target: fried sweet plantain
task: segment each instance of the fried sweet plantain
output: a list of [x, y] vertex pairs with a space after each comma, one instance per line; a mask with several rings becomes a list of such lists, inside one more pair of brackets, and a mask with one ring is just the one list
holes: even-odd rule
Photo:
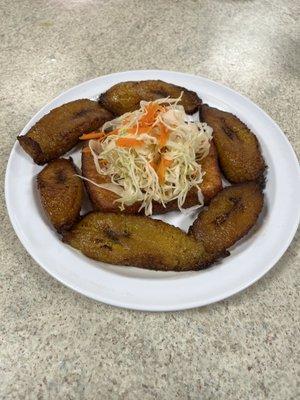
[[101, 127], [104, 123], [112, 118], [112, 114], [99, 105], [97, 102], [85, 99], [70, 102], [52, 110], [50, 113], [41, 118], [26, 134], [17, 138], [23, 149], [31, 156], [35, 163], [42, 165], [50, 161], [59, 157], [74, 147], [78, 143], [80, 135], [90, 132]]
[[78, 220], [80, 212], [83, 196], [83, 184], [81, 179], [75, 175], [77, 173], [71, 157], [69, 160], [61, 158], [51, 162], [37, 175], [37, 185], [42, 205], [45, 212], [58, 233], [68, 229]]
[[222, 171], [227, 179], [233, 183], [239, 183], [256, 180], [263, 182], [264, 178], [265, 164], [257, 138], [248, 128], [248, 127], [235, 116], [233, 114], [210, 107], [206, 104], [201, 107], [200, 114], [200, 119], [213, 128], [213, 137], [215, 142]]
[[182, 104], [187, 114], [192, 114], [197, 111], [202, 102], [196, 93], [185, 88], [159, 80], [147, 80], [145, 81], [128, 81], [119, 83], [113, 86], [99, 97], [99, 103], [116, 115], [121, 115], [127, 112], [131, 112], [139, 108], [141, 100], [152, 101], [162, 98], [170, 97], [173, 98], [178, 98], [183, 91], [182, 101], [178, 104]]
[[[105, 212], [121, 212], [119, 207], [120, 205], [114, 201], [119, 197], [116, 194], [108, 190], [98, 187], [94, 184], [88, 181], [84, 180], [85, 187], [87, 191], [92, 204], [94, 209]], [[95, 166], [92, 154], [88, 146], [83, 148], [82, 153], [82, 164], [81, 168], [83, 177], [88, 179], [97, 184], [111, 183], [109, 176], [104, 175], [100, 175], [97, 171]], [[131, 214], [137, 214], [140, 206], [140, 204], [134, 204], [131, 206], [127, 206], [123, 212]]]
[[200, 161], [201, 166], [202, 170], [205, 174], [202, 182], [200, 186], [204, 199], [205, 204], [208, 204], [211, 199], [222, 189], [222, 180], [219, 166], [218, 161], [216, 149], [215, 145], [213, 141], [210, 142], [210, 147], [208, 155]]
[[262, 190], [259, 184], [255, 182], [250, 182], [227, 187], [219, 192], [209, 205], [207, 209], [201, 211], [194, 223], [191, 227], [189, 233], [202, 242], [207, 252], [214, 254], [223, 253], [245, 235], [254, 226], [263, 207], [263, 195]]
[[177, 228], [160, 221], [146, 217], [120, 214], [93, 212], [86, 216], [69, 231], [64, 233], [63, 238], [64, 242], [79, 250], [85, 255], [93, 259], [107, 263], [122, 265], [127, 265], [150, 269], [169, 271], [167, 270], [178, 271], [197, 270], [208, 266], [214, 260], [205, 251], [203, 245]]
[[247, 233], [255, 224], [263, 206], [263, 194], [260, 186], [255, 181], [224, 188], [211, 202], [207, 209], [201, 212], [187, 235], [179, 229], [158, 220], [154, 220], [148, 217], [110, 213], [93, 212], [87, 215], [69, 231], [63, 233], [64, 242], [79, 250], [88, 257], [103, 262], [120, 265], [128, 265], [150, 269], [169, 271], [185, 271], [206, 268], [218, 259], [226, 255], [228, 249]]
[[[206, 204], [222, 189], [221, 176], [218, 165], [216, 151], [213, 143], [211, 143], [209, 154], [200, 163], [205, 173], [201, 187], [202, 193]], [[98, 187], [91, 182], [85, 181], [85, 185], [91, 201], [95, 210], [106, 212], [120, 212], [120, 204], [114, 201], [119, 197], [114, 193]], [[110, 177], [98, 174], [94, 162], [93, 157], [88, 147], [84, 147], [82, 154], [82, 175], [97, 184], [110, 183]], [[178, 209], [177, 200], [167, 203], [165, 208], [161, 203], [155, 202], [153, 204], [153, 213], [156, 214], [164, 213]], [[199, 203], [197, 192], [196, 190], [192, 190], [188, 193], [184, 207], [186, 208], [194, 206]], [[139, 214], [140, 203], [136, 203], [132, 205], [125, 207], [124, 213], [135, 214]]]

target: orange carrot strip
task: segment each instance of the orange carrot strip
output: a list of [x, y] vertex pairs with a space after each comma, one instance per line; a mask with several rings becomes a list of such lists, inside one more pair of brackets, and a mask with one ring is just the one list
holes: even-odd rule
[[116, 129], [109, 132], [100, 131], [94, 131], [90, 133], [84, 134], [78, 138], [81, 140], [99, 139], [101, 139], [113, 134], [117, 134], [119, 133], [119, 129]]
[[126, 129], [126, 132], [130, 134], [134, 134], [137, 133], [137, 126], [135, 125], [131, 127]]
[[138, 148], [143, 146], [144, 145], [144, 141], [139, 140], [132, 138], [119, 138], [118, 140], [117, 138], [116, 144], [117, 146], [127, 148]]
[[149, 133], [150, 131], [149, 127], [145, 127], [141, 126], [142, 127], [139, 127], [138, 133], [141, 134], [145, 133]]
[[158, 166], [157, 162], [156, 162], [153, 160], [149, 163], [152, 168], [156, 171], [157, 170], [157, 166]]
[[161, 159], [156, 172], [157, 172], [158, 177], [159, 181], [160, 184], [164, 183], [165, 179], [165, 174], [168, 167], [172, 164], [172, 160], [170, 160], [162, 158], [163, 159]]
[[139, 125], [137, 130], [137, 125], [133, 125], [135, 126], [126, 129], [127, 133], [132, 134], [138, 134], [149, 133], [149, 132], [151, 128], [148, 126], [141, 126]]
[[138, 130], [136, 125], [135, 125], [130, 128], [126, 129], [127, 133], [134, 134], [149, 133], [151, 128], [149, 126], [139, 125]]
[[163, 107], [156, 103], [152, 102], [145, 107], [146, 113], [147, 114], [142, 115], [139, 121], [140, 125], [152, 125], [155, 121], [155, 120], [157, 113], [164, 110], [164, 107]]
[[93, 132], [81, 135], [79, 138], [81, 140], [98, 139], [103, 137], [107, 134], [104, 132], [99, 132], [95, 131]]

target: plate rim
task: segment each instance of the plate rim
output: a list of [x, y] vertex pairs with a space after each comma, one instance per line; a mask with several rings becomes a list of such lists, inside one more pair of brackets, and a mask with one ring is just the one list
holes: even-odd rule
[[[34, 254], [32, 254], [26, 239], [20, 231], [15, 217], [9, 201], [9, 186], [8, 177], [12, 161], [13, 155], [19, 142], [16, 141], [13, 146], [8, 159], [5, 175], [5, 199], [9, 217], [13, 228], [22, 245], [34, 261], [50, 275], [61, 283], [69, 288], [90, 298], [113, 306], [142, 311], [154, 311], [158, 312], [167, 311], [174, 311], [188, 309], [205, 306], [225, 299], [239, 293], [259, 280], [276, 264], [286, 251], [291, 243], [296, 233], [300, 219], [300, 208], [293, 221], [293, 225], [289, 227], [289, 235], [284, 239], [284, 244], [281, 248], [255, 277], [246, 283], [210, 298], [205, 302], [194, 301], [189, 303], [183, 302], [180, 304], [177, 303], [171, 306], [164, 305], [160, 306], [152, 306], [121, 301], [116, 301], [102, 296], [101, 299], [94, 297], [86, 290], [65, 281], [58, 275], [47, 267], [44, 266], [42, 261]], [[241, 97], [253, 106], [269, 120], [281, 133], [282, 138], [284, 139], [290, 154], [293, 158], [293, 162], [298, 163], [297, 156], [291, 144], [276, 122], [263, 110], [249, 98], [223, 84], [198, 75], [180, 72], [155, 69], [143, 70], [133, 70], [117, 72], [110, 74], [100, 76], [86, 81], [72, 87], [61, 93], [49, 102], [39, 109], [23, 128], [22, 132], [26, 130], [31, 121], [43, 110], [59, 99], [63, 95], [100, 79], [107, 79], [117, 76], [135, 73], [175, 74], [184, 78], [198, 78], [223, 88], [235, 95]], [[300, 171], [298, 168], [298, 187], [300, 184]]]

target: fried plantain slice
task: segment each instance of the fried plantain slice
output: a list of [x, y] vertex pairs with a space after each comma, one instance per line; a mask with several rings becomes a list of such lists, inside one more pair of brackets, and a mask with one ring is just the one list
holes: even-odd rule
[[[99, 184], [107, 183], [111, 183], [109, 176], [104, 175], [100, 175], [97, 171], [95, 166], [92, 154], [88, 146], [83, 148], [82, 153], [82, 163], [81, 168], [83, 177], [84, 177], [95, 183], [84, 180], [85, 187], [91, 201], [94, 210], [97, 210], [105, 212], [121, 212], [119, 204], [115, 202], [118, 197], [116, 194], [110, 191], [96, 186], [94, 183]], [[140, 206], [141, 205], [136, 203], [131, 206], [127, 206], [122, 212], [132, 214], [137, 214]]]
[[148, 217], [110, 213], [92, 212], [86, 216], [69, 231], [64, 233], [63, 238], [64, 242], [79, 250], [85, 255], [93, 259], [107, 263], [122, 265], [127, 265], [156, 270], [175, 271], [197, 270], [208, 266], [214, 260], [205, 251], [203, 245], [177, 228], [158, 220], [154, 220]]
[[[221, 176], [217, 160], [216, 150], [212, 141], [208, 155], [204, 159], [200, 161], [202, 168], [205, 173], [203, 180], [200, 186], [206, 204], [222, 189], [222, 183]], [[84, 181], [85, 185], [94, 209], [105, 212], [121, 212], [120, 207], [120, 204], [115, 201], [119, 197], [114, 193], [99, 187], [88, 181]], [[109, 177], [98, 173], [95, 167], [93, 157], [88, 147], [84, 147], [82, 154], [82, 173], [84, 177], [98, 184], [109, 183], [111, 182]], [[178, 209], [178, 205], [177, 200], [167, 203], [165, 208], [161, 203], [155, 202], [153, 204], [153, 214], [159, 214], [164, 213]], [[191, 207], [199, 203], [197, 192], [196, 190], [191, 190], [188, 194], [184, 205], [185, 209]], [[136, 203], [126, 207], [122, 212], [129, 214], [138, 214], [141, 203]]]
[[50, 161], [59, 157], [74, 147], [78, 143], [80, 135], [90, 132], [99, 128], [107, 121], [112, 119], [112, 114], [99, 105], [97, 102], [85, 99], [70, 102], [52, 110], [38, 121], [26, 134], [17, 138], [23, 149], [31, 156], [35, 163], [42, 165]]
[[52, 224], [59, 233], [70, 228], [79, 218], [80, 211], [83, 197], [83, 184], [80, 178], [74, 174], [77, 173], [71, 157], [69, 160], [61, 158], [51, 162], [37, 175], [37, 186], [43, 208]]
[[204, 199], [205, 204], [208, 204], [211, 199], [220, 191], [222, 190], [222, 180], [219, 166], [218, 161], [216, 148], [213, 139], [210, 143], [210, 147], [208, 155], [200, 161], [201, 166], [202, 170], [205, 174], [204, 175], [203, 180], [200, 186]]
[[262, 190], [259, 184], [255, 182], [250, 182], [227, 187], [219, 192], [206, 209], [201, 212], [190, 229], [189, 233], [202, 242], [207, 252], [214, 254], [223, 253], [245, 235], [254, 226], [263, 207], [263, 195]]
[[147, 80], [145, 81], [128, 81], [119, 83], [113, 86], [104, 93], [99, 96], [99, 103], [116, 115], [121, 115], [127, 112], [131, 112], [139, 108], [141, 100], [152, 101], [162, 98], [170, 97], [173, 98], [178, 98], [183, 91], [182, 101], [178, 104], [182, 104], [187, 114], [192, 114], [197, 111], [202, 102], [196, 93], [185, 88], [159, 80]]
[[205, 104], [201, 107], [200, 114], [200, 119], [213, 128], [213, 137], [216, 145], [221, 169], [228, 181], [235, 183], [239, 183], [256, 180], [263, 182], [264, 178], [265, 164], [257, 138], [248, 128], [248, 127], [235, 116], [233, 114], [216, 109]]

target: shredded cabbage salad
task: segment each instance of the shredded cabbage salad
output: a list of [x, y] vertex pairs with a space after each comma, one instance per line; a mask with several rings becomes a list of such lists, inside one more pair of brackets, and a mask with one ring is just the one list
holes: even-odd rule
[[187, 194], [192, 188], [196, 188], [198, 192], [199, 204], [186, 211], [190, 211], [203, 205], [203, 198], [200, 187], [204, 173], [201, 169], [200, 160], [208, 154], [212, 135], [212, 128], [205, 123], [195, 122], [191, 117], [186, 115], [183, 106], [178, 104], [182, 95], [178, 99], [168, 98], [156, 100], [152, 102], [141, 101], [139, 110], [127, 113], [104, 124], [101, 131], [93, 136], [96, 138], [89, 141], [89, 145], [97, 171], [100, 175], [108, 175], [112, 183], [100, 184], [95, 185], [116, 193], [119, 197], [116, 202], [120, 203], [120, 210], [137, 202], [141, 202], [140, 210], [144, 209], [146, 215], [152, 215], [153, 200], [164, 205], [170, 201], [177, 200], [179, 208], [182, 212]]

